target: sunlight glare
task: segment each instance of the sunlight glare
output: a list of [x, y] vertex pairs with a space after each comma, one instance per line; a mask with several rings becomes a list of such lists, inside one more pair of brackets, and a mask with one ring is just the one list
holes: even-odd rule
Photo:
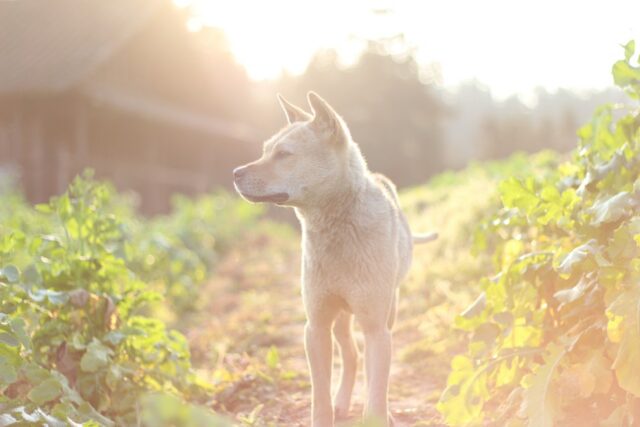
[[[226, 34], [231, 50], [238, 61], [245, 66], [251, 78], [258, 80], [277, 78], [283, 71], [294, 75], [302, 73], [317, 50], [325, 48], [335, 48], [342, 62], [349, 64], [355, 62], [363, 49], [363, 40], [353, 36], [365, 33], [357, 29], [370, 20], [369, 8], [366, 1], [356, 0], [345, 4], [339, 14], [335, 4], [321, 4], [293, 0], [261, 1], [241, 0], [234, 2], [218, 2], [202, 0], [192, 0], [191, 6], [196, 15], [207, 25], [222, 29]], [[349, 20], [355, 15], [363, 15], [364, 20], [356, 26]], [[190, 0], [176, 0], [182, 3]]]
[[245, 66], [250, 77], [255, 80], [274, 79], [284, 72], [295, 74], [303, 73], [313, 55], [320, 49], [335, 49], [341, 62], [347, 64], [356, 62], [368, 39], [402, 34], [409, 47], [415, 49], [417, 59], [422, 66], [440, 69], [443, 86], [453, 88], [466, 81], [477, 80], [487, 85], [498, 98], [531, 92], [537, 87], [553, 90], [562, 87], [581, 90], [611, 86], [610, 72], [604, 64], [611, 64], [620, 54], [619, 45], [636, 36], [640, 30], [640, 25], [634, 17], [640, 16], [640, 2], [629, 0], [611, 0], [605, 8], [597, 2], [541, 0], [536, 2], [489, 0], [481, 2], [467, 0], [433, 1], [409, 1], [326, 0], [322, 2], [292, 0], [219, 2], [207, 0], [173, 0], [180, 6], [188, 5], [202, 24], [223, 29], [236, 60]]

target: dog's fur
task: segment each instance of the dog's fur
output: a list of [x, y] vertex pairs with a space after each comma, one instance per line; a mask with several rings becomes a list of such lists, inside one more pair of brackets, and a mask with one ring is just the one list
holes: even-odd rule
[[236, 190], [246, 199], [253, 202], [269, 202], [293, 207], [302, 227], [302, 295], [307, 318], [305, 329], [305, 347], [311, 373], [312, 393], [312, 419], [314, 427], [334, 426], [334, 412], [331, 401], [332, 331], [339, 347], [342, 360], [341, 382], [335, 398], [335, 419], [347, 417], [356, 375], [358, 352], [352, 334], [353, 317], [362, 325], [365, 341], [365, 364], [368, 390], [364, 416], [378, 418], [383, 424], [388, 422], [387, 394], [391, 356], [391, 331], [395, 318], [398, 286], [410, 267], [413, 243], [421, 243], [435, 239], [435, 234], [413, 237], [399, 205], [395, 185], [382, 175], [369, 172], [358, 145], [353, 141], [343, 119], [321, 98], [311, 91], [307, 97], [313, 114], [309, 114], [279, 97], [280, 103], [290, 123], [265, 143], [262, 158], [234, 170]]

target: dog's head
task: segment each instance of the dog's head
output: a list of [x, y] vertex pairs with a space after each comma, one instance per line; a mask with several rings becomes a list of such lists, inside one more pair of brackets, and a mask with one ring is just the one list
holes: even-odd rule
[[313, 114], [306, 112], [278, 96], [280, 103], [289, 124], [264, 143], [262, 156], [257, 160], [234, 170], [234, 183], [237, 190], [244, 198], [252, 202], [272, 202], [280, 205], [301, 206], [315, 199], [319, 200], [336, 186], [348, 167], [348, 146], [352, 144], [348, 130], [343, 121], [326, 101], [311, 91], [307, 97]]

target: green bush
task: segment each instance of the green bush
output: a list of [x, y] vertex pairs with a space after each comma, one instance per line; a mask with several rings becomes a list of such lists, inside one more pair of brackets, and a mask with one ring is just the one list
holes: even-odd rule
[[178, 318], [196, 309], [199, 301], [198, 294], [200, 286], [211, 274], [219, 257], [225, 254], [236, 240], [240, 239], [244, 231], [250, 228], [262, 214], [262, 207], [249, 204], [224, 192], [219, 192], [214, 194], [192, 199], [177, 195], [173, 201], [172, 210], [169, 214], [148, 219], [132, 219], [129, 223], [129, 243], [126, 247], [127, 263], [145, 282], [155, 284], [171, 303], [170, 309]]
[[[580, 144], [571, 161], [523, 179], [510, 178], [502, 182], [499, 189], [503, 206], [482, 228], [475, 238], [478, 250], [491, 252], [498, 275], [481, 281], [484, 292], [456, 321], [457, 327], [470, 332], [470, 341], [466, 354], [453, 357], [447, 387], [442, 394], [438, 407], [450, 425], [547, 426], [568, 425], [632, 426], [640, 422], [640, 378], [635, 370], [640, 362], [640, 181], [640, 114], [636, 103], [627, 106], [607, 105], [597, 110], [592, 122], [579, 130]], [[631, 42], [625, 46], [625, 58], [613, 66], [614, 81], [634, 99], [640, 99], [640, 67], [631, 64], [636, 46]]]
[[181, 334], [167, 329], [161, 321], [141, 315], [146, 304], [161, 297], [145, 285], [127, 255], [131, 248], [127, 231], [130, 210], [121, 204], [110, 186], [98, 183], [86, 176], [74, 181], [67, 192], [34, 210], [27, 208], [19, 199], [14, 199], [15, 211], [3, 208], [0, 241], [0, 410], [2, 425], [20, 421], [23, 425], [62, 425], [77, 423], [108, 425], [141, 425], [145, 405], [152, 401], [143, 397], [152, 392], [164, 393], [179, 401], [204, 402], [211, 398], [212, 387], [199, 379], [192, 370], [187, 342]]

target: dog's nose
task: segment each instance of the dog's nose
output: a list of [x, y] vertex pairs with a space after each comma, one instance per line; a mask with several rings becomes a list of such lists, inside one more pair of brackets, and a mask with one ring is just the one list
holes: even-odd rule
[[233, 175], [235, 180], [239, 179], [246, 174], [246, 167], [242, 166], [243, 167], [238, 167], [233, 170]]

